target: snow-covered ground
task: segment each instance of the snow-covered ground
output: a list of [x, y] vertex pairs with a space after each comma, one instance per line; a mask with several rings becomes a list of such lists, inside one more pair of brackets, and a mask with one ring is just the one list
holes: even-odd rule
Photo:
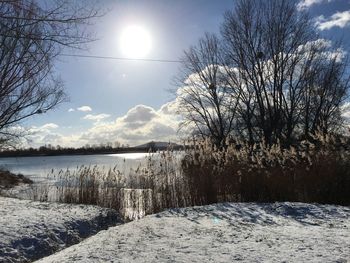
[[25, 262], [34, 260], [51, 254], [69, 245], [75, 244], [84, 238], [96, 233], [100, 230], [121, 222], [120, 218], [114, 210], [100, 208], [95, 206], [74, 205], [53, 203], [37, 202], [4, 197], [0, 197], [0, 262]]
[[169, 210], [158, 214], [148, 216], [140, 220], [110, 228], [95, 235], [79, 243], [41, 260], [38, 262], [168, 262], [322, 262], [350, 262], [350, 207], [294, 203], [255, 204], [251, 203], [225, 203], [208, 206]]

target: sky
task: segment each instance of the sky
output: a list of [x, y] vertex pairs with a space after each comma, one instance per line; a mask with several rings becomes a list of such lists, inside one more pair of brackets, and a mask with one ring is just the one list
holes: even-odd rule
[[[176, 87], [173, 80], [179, 70], [179, 63], [114, 60], [61, 56], [55, 66], [64, 82], [69, 101], [62, 104], [56, 110], [27, 119], [22, 125], [30, 129], [32, 134], [24, 145], [36, 147], [47, 144], [76, 147], [111, 142], [118, 142], [132, 146], [151, 141], [179, 141], [182, 137], [177, 133], [180, 117], [175, 115], [174, 100]], [[147, 32], [150, 50], [141, 58], [172, 60], [178, 60], [189, 46], [194, 45], [205, 32], [218, 33], [223, 19], [223, 12], [234, 8], [234, 0], [195, 0], [191, 1], [181, 0], [149, 0], [145, 1], [123, 0], [105, 0], [100, 3], [107, 12], [103, 17], [96, 19], [89, 29], [98, 39], [88, 45], [88, 50], [68, 51], [63, 53], [119, 57], [133, 57], [130, 53], [126, 53], [122, 43], [127, 29], [134, 25]], [[342, 39], [345, 51], [350, 52], [350, 0], [301, 0], [298, 4], [298, 9], [308, 11], [318, 29], [320, 37], [329, 38], [333, 40]]]

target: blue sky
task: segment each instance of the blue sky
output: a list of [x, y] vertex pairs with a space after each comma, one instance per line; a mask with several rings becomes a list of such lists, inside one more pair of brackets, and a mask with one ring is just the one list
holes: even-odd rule
[[[60, 57], [60, 61], [55, 65], [62, 78], [70, 101], [63, 104], [56, 110], [27, 120], [23, 125], [31, 128], [36, 133], [31, 137], [30, 145], [37, 146], [50, 143], [54, 145], [77, 146], [118, 141], [132, 145], [152, 140], [175, 140], [178, 118], [174, 113], [171, 103], [175, 96], [168, 91], [175, 88], [172, 84], [172, 79], [178, 71], [179, 65], [175, 63], [105, 60], [84, 58]], [[100, 3], [109, 12], [104, 16], [96, 20], [90, 30], [95, 33], [98, 40], [90, 44], [88, 51], [74, 51], [75, 54], [84, 54], [119, 57], [125, 57], [120, 48], [120, 35], [124, 28], [130, 25], [139, 25], [148, 30], [152, 40], [152, 47], [146, 58], [178, 60], [184, 49], [196, 43], [205, 31], [218, 33], [225, 11], [233, 8], [234, 0], [207, 1], [203, 0], [190, 1], [180, 0], [117, 1], [105, 0]], [[321, 37], [343, 40], [345, 50], [350, 51], [350, 0], [304, 0], [299, 2], [299, 8], [308, 10], [318, 27]], [[70, 49], [64, 53], [73, 53]]]

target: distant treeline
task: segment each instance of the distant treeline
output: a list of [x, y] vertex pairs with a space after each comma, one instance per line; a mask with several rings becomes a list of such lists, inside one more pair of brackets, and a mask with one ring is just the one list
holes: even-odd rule
[[[111, 146], [86, 147], [75, 148], [69, 147], [56, 147], [42, 146], [38, 148], [15, 149], [9, 150], [4, 150], [0, 152], [0, 157], [8, 157], [41, 156], [45, 156], [68, 155], [83, 155], [102, 154], [125, 153], [133, 153], [142, 152], [146, 153], [166, 150], [169, 147], [163, 146], [159, 146], [149, 145], [149, 148], [146, 144], [145, 146], [131, 147], [121, 147], [115, 148]], [[181, 146], [176, 145], [171, 147], [171, 148], [175, 150], [180, 150]]]

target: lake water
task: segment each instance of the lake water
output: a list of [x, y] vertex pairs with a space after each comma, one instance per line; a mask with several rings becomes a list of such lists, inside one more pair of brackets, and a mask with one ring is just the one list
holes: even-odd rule
[[132, 167], [136, 167], [145, 162], [148, 155], [148, 153], [128, 153], [126, 154], [116, 154], [94, 155], [82, 155], [60, 156], [46, 156], [26, 157], [22, 157], [0, 158], [0, 167], [8, 170], [14, 173], [21, 173], [35, 181], [39, 181], [45, 178], [52, 170], [57, 171], [69, 169], [75, 169], [83, 165], [95, 165], [107, 169], [117, 166], [120, 171], [127, 171]]

